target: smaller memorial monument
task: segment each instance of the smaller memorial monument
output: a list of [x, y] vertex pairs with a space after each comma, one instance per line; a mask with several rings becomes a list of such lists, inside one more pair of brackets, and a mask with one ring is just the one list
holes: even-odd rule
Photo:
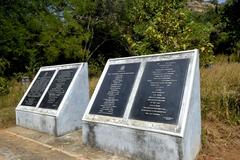
[[71, 64], [41, 67], [27, 90], [25, 94], [19, 103], [16, 109], [16, 123], [17, 125], [47, 133], [57, 136], [63, 135], [71, 131], [81, 128], [82, 124], [82, 118], [88, 103], [89, 99], [88, 67], [87, 63], [74, 63], [76, 64]]
[[195, 159], [201, 147], [201, 122], [200, 99], [200, 88], [199, 59], [198, 50], [190, 50], [179, 52], [122, 58], [112, 59], [108, 60], [83, 117], [83, 142], [87, 144], [109, 152], [123, 154], [133, 159], [148, 160], [179, 160], [177, 159], [191, 160]]

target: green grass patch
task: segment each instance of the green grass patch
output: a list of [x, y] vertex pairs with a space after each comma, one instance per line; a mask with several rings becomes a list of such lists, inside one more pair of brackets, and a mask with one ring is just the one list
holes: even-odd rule
[[27, 86], [24, 86], [20, 83], [14, 80], [10, 82], [10, 90], [9, 94], [2, 96], [0, 96], [0, 128], [3, 128], [8, 127], [15, 124], [15, 109], [17, 105], [24, 93], [27, 88]]

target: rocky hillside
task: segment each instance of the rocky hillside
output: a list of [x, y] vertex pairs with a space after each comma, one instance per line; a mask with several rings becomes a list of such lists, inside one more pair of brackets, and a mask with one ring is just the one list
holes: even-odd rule
[[189, 8], [193, 11], [199, 12], [203, 12], [209, 8], [214, 8], [215, 6], [215, 5], [208, 2], [204, 2], [194, 1], [191, 1], [187, 2], [188, 9]]

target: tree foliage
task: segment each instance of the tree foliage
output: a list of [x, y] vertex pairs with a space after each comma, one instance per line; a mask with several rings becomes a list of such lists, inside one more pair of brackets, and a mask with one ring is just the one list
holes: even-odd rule
[[202, 65], [208, 64], [211, 60], [212, 56], [212, 47], [213, 47], [209, 41], [209, 35], [211, 28], [207, 25], [200, 23], [196, 22], [191, 13], [188, 9], [184, 7], [184, 3], [179, 1], [165, 1], [153, 0], [149, 1], [139, 0], [135, 0], [129, 10], [128, 16], [129, 20], [128, 27], [124, 35], [123, 35], [129, 45], [129, 47], [133, 54], [141, 55], [144, 54], [149, 54], [159, 52], [163, 52], [183, 50], [190, 49], [199, 48], [201, 52]]
[[6, 76], [10, 76], [14, 73], [25, 72], [35, 73], [40, 66], [45, 65], [84, 61], [88, 61], [95, 71], [97, 66], [102, 66], [107, 58], [114, 57], [120, 57], [132, 55], [139, 55], [181, 50], [197, 48], [201, 50], [201, 59], [203, 65], [210, 63], [212, 56], [212, 46], [209, 42], [209, 34], [212, 29], [212, 26], [196, 20], [191, 12], [186, 7], [184, 0], [165, 1], [161, 0], [151, 0], [147, 1], [141, 0], [94, 0], [42, 0], [38, 1], [32, 0], [23, 0], [21, 1], [13, 0], [0, 1], [0, 34], [1, 38], [0, 43], [0, 66], [2, 74]]
[[236, 52], [240, 50], [240, 23], [240, 1], [236, 0], [228, 0], [224, 6], [220, 8], [219, 7], [219, 12], [220, 22], [217, 24], [215, 24], [215, 29], [211, 34], [211, 42], [213, 43], [214, 47], [214, 52], [217, 54], [221, 53], [228, 54], [228, 55]]
[[0, 13], [1, 23], [0, 36], [3, 37], [0, 42], [0, 48], [1, 58], [5, 59], [10, 65], [5, 73], [10, 75], [13, 73], [30, 71], [31, 72], [35, 72], [40, 66], [61, 63], [84, 61], [88, 61], [93, 57], [95, 61], [102, 60], [99, 55], [107, 51], [109, 54], [109, 58], [111, 53], [117, 56], [122, 56], [115, 49], [122, 51], [123, 54], [127, 52], [121, 40], [118, 22], [123, 13], [123, 1], [99, 0], [95, 1], [87, 0], [83, 0], [79, 1], [75, 0], [57, 0], [39, 1], [29, 0], [17, 1], [14, 3], [10, 0], [7, 1], [1, 2]]
[[[70, 3], [62, 3], [65, 1], [28, 1], [24, 0], [22, 1], [16, 1], [16, 3], [12, 3], [11, 1], [3, 2], [0, 8], [0, 16], [1, 26], [0, 35], [2, 38], [0, 44], [0, 49], [1, 57], [8, 61], [10, 65], [9, 69], [9, 73], [25, 71], [33, 71], [42, 65], [58, 63], [64, 63], [75, 60], [82, 61], [86, 60], [89, 52], [85, 45], [91, 36], [91, 32], [86, 30], [82, 24], [77, 21], [72, 13], [75, 8]], [[85, 3], [82, 0], [81, 3]]]

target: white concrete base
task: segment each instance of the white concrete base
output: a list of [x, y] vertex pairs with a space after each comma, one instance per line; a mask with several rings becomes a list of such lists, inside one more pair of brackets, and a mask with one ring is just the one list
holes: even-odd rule
[[[201, 130], [200, 87], [199, 58], [197, 49], [192, 51], [184, 52], [180, 54], [168, 54], [162, 59], [189, 58], [190, 62], [184, 92], [179, 119], [177, 125], [170, 125], [162, 123], [158, 123], [143, 121], [132, 120], [129, 114], [131, 110], [132, 104], [135, 94], [132, 96], [128, 102], [127, 108], [123, 118], [107, 116], [95, 115], [89, 113], [100, 85], [98, 84], [97, 89], [91, 99], [83, 119], [84, 120], [82, 129], [83, 133], [83, 141], [85, 144], [97, 147], [108, 152], [123, 154], [135, 160], [191, 160], [195, 159], [201, 148]], [[115, 60], [120, 63], [127, 61], [142, 61], [140, 60], [146, 57], [139, 57], [135, 58], [130, 58]], [[101, 76], [100, 83], [103, 79]], [[149, 59], [154, 57], [149, 56]], [[158, 58], [161, 58], [160, 54]]]
[[97, 147], [105, 151], [119, 154], [123, 154], [133, 159], [146, 160], [176, 160], [181, 158], [183, 153], [182, 142], [181, 138], [152, 132], [139, 130], [128, 128], [116, 126], [112, 126], [101, 124], [90, 124], [88, 123], [83, 125], [83, 142], [88, 145]]
[[55, 116], [44, 115], [33, 113], [27, 111], [23, 111], [19, 110], [17, 111], [16, 112], [16, 122], [18, 126], [22, 126], [22, 127], [36, 130], [54, 135], [58, 133], [57, 132], [56, 129], [58, 128], [57, 125], [57, 121]]
[[[196, 115], [193, 109], [189, 113], [193, 115], [189, 117], [196, 119], [189, 119], [189, 124], [183, 137], [159, 133], [151, 132], [153, 131], [142, 130], [130, 128], [98, 123], [90, 122], [84, 122], [82, 127], [83, 135], [83, 143], [91, 146], [99, 148], [107, 152], [122, 154], [136, 160], [191, 160], [195, 159], [200, 150], [201, 144], [201, 125], [197, 119], [200, 118], [200, 114]], [[194, 118], [194, 115], [198, 117]]]
[[[88, 71], [88, 67], [87, 63], [82, 63], [80, 64], [74, 64], [73, 67], [78, 67], [78, 69], [66, 93], [57, 110], [51, 109], [38, 108], [39, 104], [36, 107], [24, 106], [21, 105], [24, 98], [24, 96], [16, 109], [16, 125], [35, 130], [57, 136], [60, 136], [72, 131], [82, 128], [82, 118], [88, 103], [89, 99], [89, 92]], [[71, 65], [62, 65], [55, 67], [43, 67], [42, 70], [61, 69], [65, 67], [71, 67]]]

